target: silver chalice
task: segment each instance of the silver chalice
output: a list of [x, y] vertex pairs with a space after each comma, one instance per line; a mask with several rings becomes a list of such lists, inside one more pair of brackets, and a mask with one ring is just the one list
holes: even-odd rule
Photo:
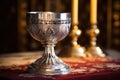
[[59, 58], [56, 55], [54, 49], [55, 44], [59, 41], [63, 39], [68, 35], [70, 27], [71, 19], [70, 13], [62, 13], [46, 12], [28, 12], [27, 15], [27, 30], [34, 39], [42, 43], [45, 48], [44, 52], [41, 58], [38, 59], [27, 68], [27, 72], [29, 73], [43, 75], [55, 75], [66, 74], [70, 73], [70, 67], [66, 64]]

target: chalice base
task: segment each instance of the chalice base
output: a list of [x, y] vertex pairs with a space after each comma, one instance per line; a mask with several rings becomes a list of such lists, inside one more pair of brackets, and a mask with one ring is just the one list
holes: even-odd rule
[[96, 56], [101, 57], [105, 57], [105, 55], [101, 49], [101, 48], [97, 46], [93, 46], [89, 48], [88, 49], [87, 53], [88, 57]]
[[57, 75], [66, 74], [70, 73], [70, 67], [63, 62], [63, 61], [58, 58], [57, 57], [56, 55], [56, 59], [53, 59], [54, 57], [51, 59], [54, 61], [52, 62], [48, 62], [52, 60], [50, 60], [47, 62], [48, 61], [42, 58], [39, 59], [33, 63], [27, 68], [27, 72], [32, 74], [41, 75]]

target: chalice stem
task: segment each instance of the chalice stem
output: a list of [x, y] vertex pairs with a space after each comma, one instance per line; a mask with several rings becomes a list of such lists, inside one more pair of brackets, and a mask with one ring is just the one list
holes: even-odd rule
[[45, 51], [42, 57], [43, 59], [42, 60], [46, 62], [42, 62], [45, 64], [52, 65], [54, 64], [54, 65], [59, 63], [63, 63], [63, 61], [58, 58], [55, 53], [54, 46], [56, 45], [52, 44], [46, 44], [48, 45], [44, 45], [45, 49]]
[[56, 45], [51, 44], [53, 45], [49, 44], [51, 45], [44, 45], [45, 49], [45, 53], [44, 51], [45, 54], [43, 54], [49, 57], [55, 57], [56, 55], [55, 56], [54, 46]]

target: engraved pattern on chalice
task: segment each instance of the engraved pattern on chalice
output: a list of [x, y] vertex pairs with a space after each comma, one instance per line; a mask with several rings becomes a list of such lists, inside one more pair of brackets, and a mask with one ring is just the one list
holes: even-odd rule
[[69, 32], [71, 19], [70, 17], [70, 13], [62, 13], [46, 12], [28, 12], [27, 15], [27, 30], [34, 39], [42, 43], [45, 48], [44, 55], [43, 53], [42, 57], [37, 60], [28, 67], [27, 70], [28, 73], [43, 75], [53, 75], [66, 74], [70, 73], [70, 67], [66, 64], [59, 58], [56, 55], [54, 51], [54, 47], [57, 42], [63, 39], [67, 36]]

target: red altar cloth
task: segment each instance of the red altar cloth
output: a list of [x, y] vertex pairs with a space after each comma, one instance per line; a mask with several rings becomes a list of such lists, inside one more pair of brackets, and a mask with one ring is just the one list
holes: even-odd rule
[[64, 60], [70, 67], [71, 65], [71, 72], [70, 74], [62, 75], [48, 76], [44, 76], [29, 74], [25, 72], [26, 69], [28, 65], [29, 64], [23, 65], [16, 66], [16, 65], [4, 67], [5, 66], [0, 67], [0, 80], [120, 80], [120, 62], [118, 62], [106, 59], [106, 58], [78, 58], [77, 59], [73, 58], [63, 58], [63, 62]]

